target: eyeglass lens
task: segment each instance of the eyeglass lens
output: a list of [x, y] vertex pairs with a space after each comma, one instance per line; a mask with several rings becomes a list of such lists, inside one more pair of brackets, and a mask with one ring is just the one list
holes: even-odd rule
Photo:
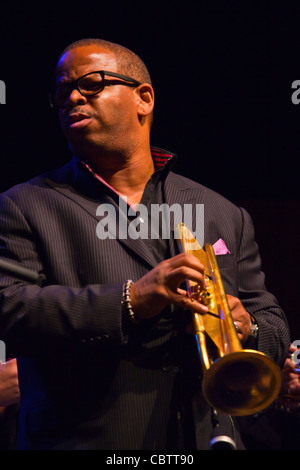
[[77, 88], [83, 95], [92, 95], [98, 93], [103, 89], [104, 85], [104, 81], [100, 73], [92, 73], [79, 79], [77, 83], [77, 87], [72, 84], [61, 85], [57, 87], [54, 91], [51, 96], [51, 101], [53, 105], [58, 106], [63, 106], [66, 102], [73, 89]]

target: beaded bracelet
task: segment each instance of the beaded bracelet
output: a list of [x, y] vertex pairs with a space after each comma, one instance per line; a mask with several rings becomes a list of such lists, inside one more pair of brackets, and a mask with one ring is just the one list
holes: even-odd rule
[[130, 291], [132, 284], [133, 286], [133, 281], [131, 280], [127, 280], [124, 284], [123, 289], [122, 304], [128, 316], [132, 323], [137, 324], [139, 323], [139, 321], [135, 316], [134, 312], [132, 308], [130, 296]]

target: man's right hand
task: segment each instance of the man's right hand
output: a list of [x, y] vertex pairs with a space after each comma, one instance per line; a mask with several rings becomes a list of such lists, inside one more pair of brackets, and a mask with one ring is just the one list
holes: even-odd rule
[[131, 288], [131, 303], [136, 319], [145, 319], [153, 317], [157, 315], [168, 305], [173, 304], [179, 307], [193, 312], [206, 313], [208, 308], [196, 301], [192, 301], [188, 296], [187, 292], [179, 287], [187, 279], [197, 282], [203, 288], [205, 288], [204, 272], [204, 268], [200, 261], [193, 255], [187, 253], [183, 253], [161, 262], [144, 276], [134, 283]]

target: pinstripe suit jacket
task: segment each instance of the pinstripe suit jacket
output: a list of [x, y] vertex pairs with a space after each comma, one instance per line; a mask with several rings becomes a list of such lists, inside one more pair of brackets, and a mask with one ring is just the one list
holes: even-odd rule
[[[158, 317], [143, 323], [125, 335], [122, 326], [121, 299], [123, 282], [129, 278], [137, 280], [155, 266], [155, 261], [142, 240], [99, 239], [96, 235], [98, 205], [105, 201], [100, 184], [78, 166], [78, 162], [74, 159], [61, 169], [46, 174], [9, 190], [1, 196], [0, 256], [41, 273], [41, 285], [32, 285], [8, 275], [1, 275], [0, 337], [5, 340], [9, 354], [18, 356], [20, 386], [22, 399], [20, 417], [20, 448], [47, 449], [171, 449], [180, 434], [173, 418], [184, 401], [189, 401], [197, 388], [198, 372], [192, 367], [182, 376], [185, 360], [191, 365], [190, 349], [195, 348], [190, 339], [180, 334], [174, 335], [174, 317], [167, 311]], [[165, 181], [165, 201], [169, 204], [205, 204], [205, 243], [214, 243], [221, 237], [232, 254], [217, 256], [226, 292], [241, 298], [245, 307], [256, 319], [259, 326], [258, 349], [270, 355], [282, 366], [289, 344], [289, 336], [285, 318], [275, 298], [266, 291], [251, 220], [248, 214], [219, 195], [201, 185], [170, 172]], [[195, 421], [191, 425], [186, 448], [207, 448], [211, 427], [208, 407], [199, 394], [196, 406], [183, 408], [183, 415], [193, 414]], [[171, 255], [175, 255], [175, 247], [170, 240]], [[187, 381], [180, 387], [182, 377]]]

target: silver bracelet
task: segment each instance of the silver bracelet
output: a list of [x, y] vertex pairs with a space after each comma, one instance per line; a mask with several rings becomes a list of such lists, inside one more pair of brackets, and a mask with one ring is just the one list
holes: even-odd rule
[[132, 323], [137, 324], [139, 323], [139, 321], [135, 316], [134, 312], [132, 308], [130, 296], [130, 291], [132, 284], [133, 286], [133, 281], [131, 280], [127, 280], [124, 284], [123, 289], [122, 304], [125, 311], [129, 318]]

